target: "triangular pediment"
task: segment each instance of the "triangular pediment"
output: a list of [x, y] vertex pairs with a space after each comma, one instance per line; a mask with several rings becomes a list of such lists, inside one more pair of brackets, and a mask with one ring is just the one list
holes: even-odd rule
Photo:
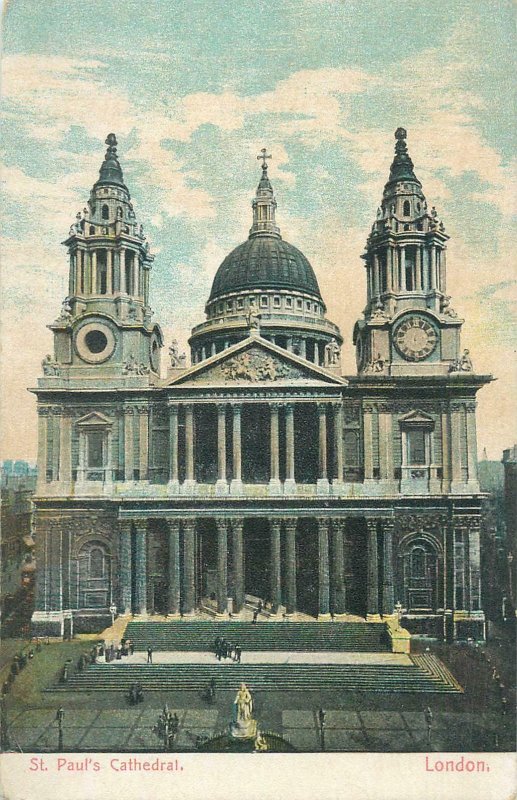
[[94, 411], [87, 414], [79, 419], [76, 424], [82, 427], [104, 428], [112, 425], [112, 421], [102, 413]]
[[416, 409], [399, 418], [399, 424], [403, 425], [422, 426], [428, 427], [430, 426], [434, 426], [434, 419], [423, 411]]
[[167, 383], [167, 385], [182, 386], [221, 386], [294, 385], [298, 384], [309, 385], [346, 385], [346, 380], [326, 369], [313, 364], [260, 337], [249, 338], [195, 365]]

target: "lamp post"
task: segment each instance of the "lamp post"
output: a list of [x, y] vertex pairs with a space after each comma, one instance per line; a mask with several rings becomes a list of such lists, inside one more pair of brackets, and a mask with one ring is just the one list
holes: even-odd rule
[[64, 715], [64, 711], [63, 707], [59, 707], [56, 713], [56, 720], [58, 724], [58, 752], [63, 752], [63, 727], [62, 727]]
[[397, 616], [397, 626], [400, 630], [401, 625], [402, 611], [402, 605], [399, 599], [395, 605], [395, 609]]
[[513, 584], [512, 567], [514, 558], [513, 554], [510, 550], [507, 555], [508, 571], [508, 586], [509, 590], [510, 600], [513, 605]]

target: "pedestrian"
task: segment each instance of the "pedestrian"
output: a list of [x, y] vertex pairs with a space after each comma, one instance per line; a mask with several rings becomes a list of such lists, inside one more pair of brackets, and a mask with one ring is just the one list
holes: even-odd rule
[[153, 663], [152, 659], [153, 653], [152, 647], [150, 645], [147, 649], [147, 662], [148, 664], [152, 664]]
[[263, 608], [263, 604], [262, 600], [259, 600], [257, 607], [257, 614], [259, 614], [262, 612]]
[[257, 622], [258, 612], [259, 614], [258, 610], [254, 610], [253, 615], [252, 624], [256, 624]]
[[235, 651], [235, 660], [237, 663], [241, 663], [241, 658], [242, 650], [240, 646], [236, 646]]
[[134, 645], [132, 641], [133, 640], [129, 640], [129, 654], [132, 656], [134, 652]]
[[325, 725], [326, 711], [322, 708], [320, 708], [318, 712], [318, 717], [320, 728], [323, 729]]
[[214, 642], [214, 651], [217, 655], [218, 650], [219, 652], [221, 641], [222, 641], [220, 636], [217, 636]]
[[221, 656], [222, 658], [226, 658], [227, 654], [227, 644], [228, 644], [224, 638], [223, 638], [221, 642]]
[[425, 720], [427, 728], [427, 739], [429, 746], [431, 742], [431, 732], [433, 721], [433, 714], [431, 708], [428, 706], [425, 711]]

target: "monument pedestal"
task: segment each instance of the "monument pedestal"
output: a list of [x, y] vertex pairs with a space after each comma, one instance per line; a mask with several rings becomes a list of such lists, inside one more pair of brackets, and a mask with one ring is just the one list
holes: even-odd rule
[[230, 732], [233, 737], [239, 739], [248, 739], [255, 738], [257, 734], [257, 721], [252, 718], [249, 719], [232, 722], [230, 726]]

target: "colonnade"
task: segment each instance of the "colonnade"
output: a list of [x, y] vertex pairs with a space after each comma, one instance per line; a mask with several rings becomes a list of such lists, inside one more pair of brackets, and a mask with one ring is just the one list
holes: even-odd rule
[[[314, 565], [314, 578], [318, 588], [318, 619], [326, 619], [347, 613], [347, 588], [345, 582], [345, 540], [346, 518], [317, 517], [317, 561]], [[168, 555], [166, 574], [168, 586], [167, 611], [171, 614], [193, 614], [200, 600], [197, 590], [196, 558], [197, 520], [195, 516], [167, 519]], [[267, 517], [269, 544], [269, 564], [263, 566], [269, 577], [269, 597], [273, 616], [284, 605], [287, 616], [298, 611], [297, 594], [297, 536], [299, 517]], [[216, 536], [217, 614], [226, 614], [231, 583], [233, 611], [238, 614], [243, 608], [245, 600], [245, 567], [246, 539], [244, 531], [245, 516], [221, 516], [214, 517]], [[120, 521], [119, 538], [119, 612], [147, 614], [147, 558], [149, 533], [147, 519], [134, 521], [126, 520]], [[382, 615], [392, 615], [394, 611], [393, 524], [390, 519], [366, 519], [367, 583], [366, 615], [370, 620]], [[231, 549], [232, 581], [229, 578], [229, 563], [230, 541]], [[382, 560], [382, 573], [379, 559], [380, 551]], [[382, 587], [378, 582], [382, 574]]]
[[[112, 295], [116, 293], [127, 294], [147, 299], [148, 291], [149, 270], [145, 266], [138, 253], [130, 248], [120, 247], [115, 250], [107, 247], [88, 248], [88, 250], [79, 247], [71, 254], [70, 259], [69, 295]], [[101, 281], [101, 270], [105, 278]]]
[[[404, 245], [398, 244], [389, 244], [380, 252], [373, 253], [372, 259], [367, 268], [368, 297], [370, 300], [382, 294], [394, 292], [398, 293], [407, 291], [424, 292], [444, 291], [446, 283], [446, 250], [434, 244], [428, 245], [409, 243]], [[406, 252], [410, 247], [414, 256], [411, 284], [409, 286], [406, 279]]]
[[[329, 338], [319, 339], [310, 336], [269, 333], [264, 327], [261, 331], [261, 337], [273, 344], [283, 347], [286, 351], [299, 356], [319, 366], [326, 366], [325, 348], [329, 342]], [[245, 333], [240, 338], [234, 337], [223, 338], [217, 341], [212, 336], [208, 344], [197, 345], [192, 348], [192, 364], [199, 363], [227, 349], [234, 344], [244, 339], [249, 334]]]
[[[322, 489], [329, 484], [329, 477], [335, 482], [343, 482], [344, 455], [343, 450], [343, 405], [339, 402], [318, 401], [316, 405], [318, 417], [318, 483]], [[277, 489], [280, 484], [280, 433], [279, 416], [282, 411], [285, 415], [285, 490], [296, 486], [295, 472], [295, 451], [296, 447], [294, 418], [295, 402], [269, 402], [270, 424], [270, 485]], [[231, 409], [232, 419], [232, 478], [231, 485], [236, 488], [242, 484], [242, 403], [217, 403], [217, 486], [223, 492], [230, 487], [227, 480], [227, 408]], [[184, 412], [185, 450], [185, 482], [189, 487], [196, 483], [195, 462], [194, 404], [186, 402], [182, 405]], [[169, 484], [179, 486], [179, 403], [169, 403]], [[327, 428], [331, 424], [332, 430], [334, 457], [334, 467], [330, 468], [327, 445]]]

